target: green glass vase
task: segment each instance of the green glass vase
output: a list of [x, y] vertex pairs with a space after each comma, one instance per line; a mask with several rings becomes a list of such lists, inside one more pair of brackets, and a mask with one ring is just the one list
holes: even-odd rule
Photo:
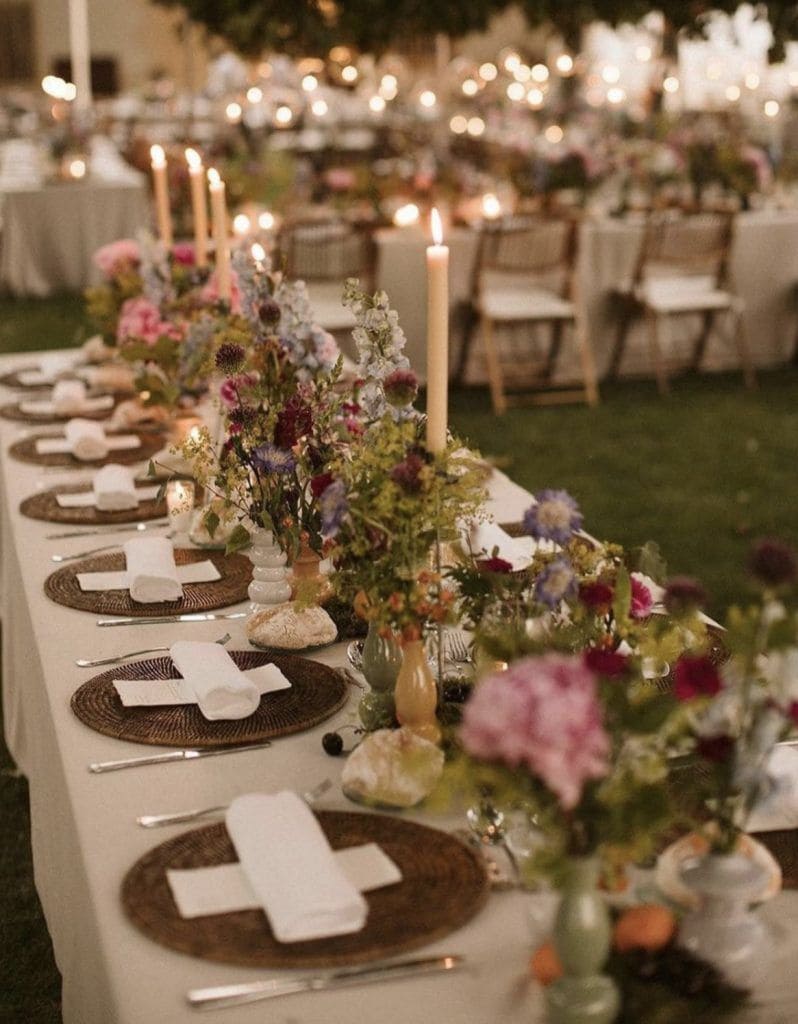
[[548, 987], [546, 996], [549, 1024], [612, 1024], [619, 1010], [620, 1002], [618, 991], [613, 980], [601, 972], [609, 953], [611, 940], [611, 921], [605, 901], [598, 891], [599, 863], [596, 857], [571, 858], [568, 865], [560, 904], [555, 922], [553, 938], [564, 972], [563, 976]]
[[370, 731], [391, 727], [395, 719], [394, 689], [402, 661], [402, 651], [395, 639], [381, 636], [378, 627], [371, 621], [364, 643], [361, 664], [361, 670], [371, 689], [360, 701], [359, 716], [364, 727]]

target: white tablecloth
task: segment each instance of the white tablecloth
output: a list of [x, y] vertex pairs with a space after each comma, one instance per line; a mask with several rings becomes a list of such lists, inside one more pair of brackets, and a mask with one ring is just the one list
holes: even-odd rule
[[[175, 952], [151, 942], [125, 919], [119, 899], [120, 880], [136, 858], [180, 830], [147, 831], [135, 826], [136, 815], [225, 803], [241, 792], [289, 787], [302, 793], [328, 775], [337, 782], [342, 763], [322, 753], [321, 734], [352, 717], [361, 691], [353, 691], [347, 709], [311, 731], [277, 740], [269, 750], [98, 775], [87, 772], [88, 762], [137, 755], [154, 750], [102, 736], [79, 723], [69, 709], [70, 694], [93, 673], [76, 667], [75, 658], [108, 656], [139, 647], [167, 645], [177, 638], [216, 639], [229, 624], [217, 623], [98, 629], [93, 615], [54, 604], [44, 596], [42, 583], [54, 567], [49, 557], [56, 551], [77, 552], [91, 545], [91, 539], [44, 541], [52, 525], [19, 516], [19, 502], [34, 491], [87, 477], [86, 473], [43, 469], [9, 460], [7, 446], [26, 432], [20, 425], [0, 421], [2, 504], [0, 556], [2, 560], [3, 694], [8, 745], [29, 780], [35, 879], [63, 979], [63, 1018], [69, 1024], [188, 1024], [197, 1018], [184, 1001], [188, 988], [261, 978], [269, 972], [213, 964]], [[265, 1008], [256, 1004], [219, 1012], [211, 1019], [254, 1024], [266, 1019], [294, 1024], [327, 1024], [356, 1020], [394, 1024], [425, 1024], [434, 1016], [451, 1024], [528, 1024], [542, 1021], [539, 990], [524, 982], [531, 941], [530, 916], [547, 902], [543, 897], [496, 892], [472, 923], [423, 950], [428, 954], [455, 952], [468, 956], [469, 972], [358, 988], [332, 993], [294, 996]], [[798, 893], [781, 894], [765, 911], [778, 930], [768, 977], [761, 988], [769, 1003], [762, 1016], [748, 1018], [766, 1024], [791, 1024], [798, 993]], [[500, 520], [518, 519], [528, 505], [529, 495], [498, 473], [493, 484], [492, 508]], [[317, 654], [317, 660], [334, 665], [343, 663], [343, 644]], [[336, 786], [320, 805], [352, 810]], [[463, 821], [429, 814], [410, 816], [448, 828]], [[242, 625], [231, 621], [232, 649], [245, 648]], [[0, 373], [31, 359], [0, 357]]]
[[[752, 212], [739, 215], [730, 266], [733, 286], [745, 302], [745, 322], [752, 359], [759, 366], [775, 366], [790, 359], [798, 330], [798, 304], [795, 299], [798, 282], [798, 212]], [[616, 321], [610, 297], [613, 288], [631, 278], [643, 232], [642, 220], [585, 221], [580, 230], [578, 283], [600, 377], [607, 372], [614, 341]], [[420, 229], [386, 229], [377, 233], [377, 285], [387, 291], [408, 339], [406, 352], [419, 376], [425, 376], [426, 324], [426, 274], [424, 252], [427, 241]], [[459, 227], [446, 236], [450, 251], [450, 302], [453, 315], [470, 297], [478, 245], [477, 233]], [[630, 332], [622, 374], [651, 373], [647, 347], [638, 329]], [[707, 370], [737, 366], [736, 351], [713, 335], [703, 361]], [[483, 382], [486, 378], [482, 349], [476, 331], [466, 376], [469, 382]], [[453, 370], [458, 364], [462, 333], [460, 320], [452, 319], [450, 366]], [[564, 346], [559, 378], [572, 377], [577, 365], [572, 343]], [[694, 317], [672, 331], [678, 352], [679, 337], [697, 334]]]
[[45, 296], [58, 291], [79, 291], [98, 280], [98, 272], [92, 262], [92, 254], [101, 246], [120, 238], [131, 238], [149, 222], [149, 208], [145, 178], [134, 184], [108, 183], [97, 181], [52, 184], [33, 191], [7, 192], [2, 197], [3, 230], [0, 245], [0, 287], [18, 295]]

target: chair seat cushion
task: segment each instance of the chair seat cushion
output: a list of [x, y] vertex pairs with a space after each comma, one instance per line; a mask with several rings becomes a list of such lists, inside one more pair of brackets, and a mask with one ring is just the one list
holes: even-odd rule
[[482, 314], [492, 320], [503, 321], [547, 320], [556, 319], [572, 319], [576, 313], [574, 305], [551, 292], [539, 289], [528, 289], [493, 287], [484, 290], [477, 302], [477, 307]]
[[658, 313], [664, 314], [696, 312], [725, 309], [735, 307], [740, 301], [729, 292], [716, 288], [712, 277], [701, 275], [679, 275], [663, 277], [653, 277], [632, 289], [630, 285], [616, 289], [620, 295], [632, 296], [636, 301]]

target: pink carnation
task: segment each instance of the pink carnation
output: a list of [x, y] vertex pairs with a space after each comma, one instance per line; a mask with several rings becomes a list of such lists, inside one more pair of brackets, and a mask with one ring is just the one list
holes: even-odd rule
[[631, 597], [630, 616], [634, 619], [645, 619], [651, 614], [654, 602], [650, 589], [640, 580], [635, 575], [631, 575]]
[[541, 780], [552, 792], [565, 810], [571, 810], [580, 802], [584, 785], [589, 779], [601, 779], [607, 774], [610, 743], [603, 726], [595, 674], [586, 666], [582, 658], [551, 654], [540, 657], [530, 657], [517, 662], [506, 672], [490, 676], [478, 686], [465, 708], [460, 736], [467, 752], [479, 759], [502, 762], [511, 768], [524, 767]]
[[161, 313], [157, 306], [143, 296], [138, 296], [125, 301], [121, 308], [117, 329], [117, 341], [121, 343], [131, 339], [140, 339], [153, 346], [163, 335], [180, 341], [182, 335], [180, 328], [168, 321], [162, 319]]
[[136, 268], [140, 261], [140, 248], [137, 242], [131, 239], [121, 239], [98, 248], [93, 255], [93, 261], [108, 280], [127, 267]]
[[[201, 298], [205, 303], [213, 304], [221, 300], [220, 299], [217, 274], [214, 272], [202, 290], [201, 294]], [[230, 272], [231, 284], [231, 291], [230, 304], [231, 312], [237, 314], [242, 312], [242, 297], [237, 275], [232, 269]]]

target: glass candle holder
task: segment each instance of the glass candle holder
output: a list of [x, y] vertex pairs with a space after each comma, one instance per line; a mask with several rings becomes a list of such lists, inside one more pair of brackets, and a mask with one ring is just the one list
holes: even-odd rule
[[195, 485], [193, 481], [179, 480], [171, 480], [167, 483], [166, 492], [166, 502], [168, 514], [177, 533], [187, 533], [190, 528], [195, 498]]

